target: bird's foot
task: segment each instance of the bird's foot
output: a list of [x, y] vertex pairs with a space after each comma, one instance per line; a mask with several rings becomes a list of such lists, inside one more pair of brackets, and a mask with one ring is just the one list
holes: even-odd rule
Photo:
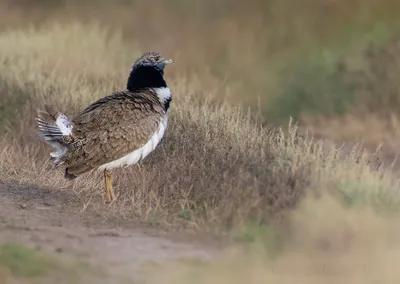
[[105, 199], [105, 204], [110, 204], [114, 203], [117, 199], [117, 198], [114, 193], [112, 189], [111, 191], [106, 192]]

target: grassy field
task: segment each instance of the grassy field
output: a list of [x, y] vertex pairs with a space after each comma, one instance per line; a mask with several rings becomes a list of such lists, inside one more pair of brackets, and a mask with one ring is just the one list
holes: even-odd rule
[[[320, 4], [311, 0], [289, 5], [287, 1], [251, 1], [245, 5], [238, 1], [203, 2], [165, 1], [117, 1], [113, 4], [104, 1], [94, 7], [90, 0], [79, 5], [74, 1], [6, 1], [1, 2], [0, 41], [0, 182], [26, 184], [57, 191], [73, 192], [87, 208], [94, 208], [103, 215], [141, 220], [152, 226], [170, 229], [183, 228], [220, 234], [231, 232], [238, 243], [252, 243], [245, 250], [234, 251], [218, 263], [173, 263], [166, 270], [161, 279], [145, 278], [152, 283], [185, 283], [195, 275], [199, 275], [199, 283], [241, 283], [251, 275], [253, 283], [289, 283], [295, 279], [300, 283], [338, 282], [347, 283], [394, 283], [400, 276], [392, 266], [399, 253], [397, 214], [400, 205], [398, 173], [376, 163], [376, 156], [364, 153], [361, 146], [341, 152], [313, 138], [302, 129], [308, 128], [327, 138], [364, 140], [374, 146], [383, 141], [395, 150], [400, 132], [397, 112], [399, 108], [399, 40], [397, 34], [397, 22], [400, 6], [396, 1], [339, 1]], [[45, 103], [50, 103], [71, 117], [89, 103], [125, 86], [131, 64], [144, 50], [158, 50], [177, 62], [166, 70], [166, 79], [174, 95], [167, 134], [157, 151], [138, 166], [115, 171], [115, 188], [120, 199], [104, 210], [101, 200], [103, 189], [101, 173], [92, 173], [72, 183], [65, 180], [61, 171], [55, 171], [48, 160], [49, 148], [35, 135], [34, 114]], [[301, 132], [295, 121], [301, 122]]]
[[[185, 78], [168, 78], [174, 94], [170, 127], [163, 145], [142, 166], [118, 171], [117, 185], [121, 199], [115, 206], [115, 211], [124, 214], [130, 213], [159, 223], [164, 218], [183, 219], [196, 226], [211, 224], [218, 224], [228, 228], [233, 224], [248, 220], [264, 223], [294, 205], [304, 192], [316, 190], [324, 192], [338, 188], [348, 195], [355, 194], [364, 187], [379, 180], [379, 189], [368, 191], [368, 195], [376, 195], [391, 189], [394, 181], [387, 173], [370, 172], [366, 157], [357, 149], [343, 158], [334, 150], [326, 150], [306, 135], [298, 136], [296, 124], [291, 125], [288, 134], [277, 128], [263, 128], [257, 121], [257, 117], [230, 105], [226, 102], [216, 102], [215, 95], [203, 94], [197, 84]], [[28, 183], [34, 182], [42, 187], [70, 188], [71, 184], [62, 177], [62, 171], [55, 173], [48, 161], [48, 147], [41, 142], [35, 133], [34, 122], [34, 111], [45, 103], [52, 104], [71, 117], [86, 104], [114, 90], [124, 87], [130, 64], [138, 53], [132, 55], [121, 38], [114, 34], [110, 36], [98, 26], [73, 25], [49, 27], [37, 30], [13, 30], [5, 32], [0, 36], [1, 56], [0, 79], [2, 83], [1, 98], [9, 113], [3, 127], [6, 134], [2, 142], [1, 179], [12, 179]], [[101, 196], [99, 173], [95, 173], [72, 184], [74, 190], [87, 198]]]
[[290, 1], [264, 0], [239, 1], [221, 0], [216, 3], [210, 0], [201, 2], [173, 0], [129, 1], [67, 1], [21, 0], [17, 1], [1, 0], [0, 5], [1, 14], [0, 27], [6, 30], [11, 27], [48, 26], [57, 23], [101, 23], [101, 27], [110, 29], [111, 34], [120, 33], [132, 54], [137, 50], [156, 50], [173, 56], [179, 63], [179, 68], [170, 71], [171, 76], [197, 82], [203, 93], [217, 92], [219, 98], [228, 98], [231, 104], [250, 106], [255, 111], [261, 110], [263, 120], [279, 125], [287, 123], [289, 115], [293, 117], [322, 135], [338, 139], [363, 140], [372, 144], [384, 142], [392, 152], [399, 146], [395, 141], [400, 137], [398, 112], [399, 106], [397, 77], [399, 73], [398, 60], [398, 44], [400, 5], [396, 0], [383, 0], [332, 1], [302, 0], [295, 4]]

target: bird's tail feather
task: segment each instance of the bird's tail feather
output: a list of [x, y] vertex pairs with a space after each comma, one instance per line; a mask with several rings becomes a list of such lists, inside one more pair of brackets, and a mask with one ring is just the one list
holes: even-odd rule
[[45, 142], [52, 146], [57, 151], [50, 153], [50, 154], [54, 161], [57, 166], [67, 151], [67, 147], [69, 139], [72, 135], [72, 130], [73, 126], [70, 120], [66, 116], [49, 105], [45, 105], [45, 111], [39, 110], [37, 113], [38, 135], [45, 140]]

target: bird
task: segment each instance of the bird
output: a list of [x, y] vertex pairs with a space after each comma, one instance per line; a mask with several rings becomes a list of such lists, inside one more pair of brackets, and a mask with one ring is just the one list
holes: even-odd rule
[[72, 119], [49, 104], [44, 104], [43, 109], [38, 109], [36, 118], [38, 135], [55, 150], [50, 155], [50, 159], [56, 168], [64, 167], [64, 177], [69, 180], [73, 180], [80, 176], [93, 170], [103, 171], [105, 186], [105, 203], [111, 203], [117, 199], [112, 186], [112, 170], [136, 164], [150, 154], [157, 146], [166, 132], [168, 120], [168, 112], [172, 99], [172, 94], [164, 78], [164, 70], [167, 65], [175, 62], [171, 59], [163, 57], [159, 52], [144, 52], [134, 63], [130, 71], [126, 86], [126, 90], [116, 91], [92, 103], [85, 108]]

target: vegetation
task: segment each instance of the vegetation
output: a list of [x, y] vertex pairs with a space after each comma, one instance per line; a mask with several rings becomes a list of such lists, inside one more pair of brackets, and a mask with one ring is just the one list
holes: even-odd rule
[[[290, 116], [325, 136], [341, 139], [364, 140], [376, 144], [384, 142], [392, 153], [397, 146], [393, 141], [399, 138], [397, 110], [398, 106], [397, 80], [393, 80], [398, 72], [396, 47], [398, 42], [400, 5], [396, 0], [367, 0], [322, 2], [315, 0], [304, 0], [294, 4], [288, 0], [253, 0], [249, 2], [224, 0], [217, 2], [209, 0], [200, 2], [173, 0], [129, 1], [63, 1], [0, 0], [0, 10], [5, 11], [0, 19], [0, 28], [7, 30], [11, 27], [46, 26], [62, 23], [68, 25], [75, 22], [86, 23], [101, 22], [101, 29], [108, 28], [111, 35], [121, 34], [130, 50], [130, 62], [135, 56], [137, 50], [156, 50], [173, 56], [179, 63], [179, 68], [172, 69], [169, 76], [195, 82], [204, 93], [215, 92], [219, 98], [227, 97], [232, 104], [243, 104], [262, 111], [263, 119], [278, 125], [285, 124]], [[364, 125], [374, 125], [374, 136], [370, 135], [370, 128]], [[389, 60], [380, 61], [380, 53]], [[364, 81], [373, 82], [374, 86], [367, 86]], [[378, 101], [390, 106], [389, 111]], [[327, 125], [336, 130], [327, 132]], [[358, 77], [363, 72], [364, 80]]]
[[343, 283], [347, 284], [376, 283], [376, 281], [385, 281], [385, 283], [397, 283], [399, 276], [398, 270], [394, 266], [399, 255], [398, 246], [399, 228], [396, 224], [399, 219], [389, 219], [379, 216], [365, 208], [360, 208], [348, 210], [329, 197], [316, 200], [306, 200], [291, 217], [287, 227], [291, 228], [284, 233], [285, 244], [277, 257], [271, 257], [270, 250], [258, 243], [243, 250], [236, 248], [230, 251], [220, 259], [209, 263], [189, 261], [181, 261], [158, 267], [144, 267], [143, 272], [144, 283], [186, 283], [190, 281], [197, 283], [242, 283], [249, 282], [258, 284], [265, 283]]
[[[235, 224], [250, 221], [265, 224], [296, 204], [305, 192], [338, 190], [350, 196], [357, 195], [360, 190], [379, 182], [379, 186], [365, 192], [367, 200], [389, 190], [399, 182], [384, 171], [370, 172], [367, 157], [356, 150], [343, 157], [334, 150], [326, 149], [306, 135], [298, 136], [296, 125], [290, 125], [286, 134], [278, 128], [262, 128], [254, 116], [224, 102], [218, 103], [211, 97], [201, 93], [195, 82], [177, 78], [169, 78], [174, 97], [169, 130], [159, 150], [152, 154], [142, 167], [132, 167], [118, 171], [119, 202], [114, 206], [115, 211], [157, 221], [161, 224], [169, 219], [180, 220], [185, 224], [206, 227], [217, 225], [228, 228]], [[0, 35], [0, 77], [4, 83], [1, 97], [6, 107], [10, 100], [22, 101], [4, 126], [8, 131], [2, 142], [0, 169], [3, 180], [23, 181], [45, 187], [73, 189], [83, 196], [101, 197], [99, 173], [95, 172], [71, 184], [63, 178], [62, 170], [55, 172], [48, 160], [48, 148], [35, 134], [34, 122], [35, 110], [46, 102], [54, 105], [71, 117], [86, 104], [114, 90], [124, 87], [132, 56], [122, 39], [117, 35], [110, 36], [98, 27], [76, 24], [71, 26], [58, 26], [32, 30], [7, 31]]]
[[54, 281], [61, 283], [85, 283], [85, 275], [91, 275], [98, 278], [101, 274], [104, 280], [105, 275], [103, 275], [89, 266], [78, 261], [67, 261], [55, 255], [43, 251], [39, 248], [34, 249], [26, 246], [14, 243], [5, 243], [0, 246], [0, 282], [5, 284], [10, 283], [27, 283], [31, 284], [42, 283], [54, 283]]
[[38, 256], [37, 251], [31, 249], [27, 249], [21, 246], [13, 244], [6, 244], [1, 246], [0, 253], [0, 266], [4, 267], [8, 267], [13, 274], [19, 276], [43, 276], [50, 270], [54, 269], [55, 263], [46, 258], [42, 256]]
[[[400, 2], [392, 0], [378, 1], [339, 1], [324, 3], [315, 0], [293, 1], [224, 1], [116, 1], [112, 4], [104, 0], [94, 8], [92, 1], [11, 1], [1, 0], [0, 11], [9, 11], [0, 17], [0, 166], [0, 181], [22, 183], [78, 195], [86, 207], [102, 207], [101, 173], [94, 172], [72, 183], [64, 179], [62, 171], [55, 171], [48, 159], [49, 148], [35, 134], [34, 112], [45, 103], [52, 104], [71, 117], [90, 102], [125, 86], [129, 70], [134, 59], [144, 50], [156, 50], [173, 58], [178, 63], [166, 70], [166, 76], [174, 95], [167, 134], [160, 147], [138, 166], [117, 170], [115, 179], [118, 201], [100, 212], [114, 217], [137, 218], [165, 228], [183, 227], [220, 233], [233, 229], [239, 242], [254, 243], [250, 251], [234, 253], [219, 263], [205, 264], [171, 264], [166, 273], [150, 273], [164, 277], [151, 283], [185, 283], [195, 275], [200, 275], [200, 283], [244, 282], [252, 274], [256, 283], [277, 282], [293, 282], [293, 271], [297, 268], [296, 282], [319, 283], [326, 279], [326, 273], [315, 273], [315, 269], [337, 269], [337, 262], [347, 267], [355, 262], [354, 270], [345, 275], [344, 283], [368, 283], [382, 278], [399, 280], [394, 271], [385, 270], [398, 255], [398, 242], [386, 241], [399, 233], [391, 219], [399, 209], [399, 179], [392, 171], [389, 158], [382, 166], [376, 155], [364, 152], [361, 145], [339, 149], [314, 138], [302, 129], [308, 128], [327, 138], [363, 139], [375, 149], [379, 142], [389, 143], [389, 151], [395, 150], [400, 132], [397, 113], [399, 109], [399, 46], [397, 17], [400, 13]], [[274, 265], [285, 272], [277, 273], [263, 270]], [[339, 278], [344, 272], [335, 270], [332, 275]], [[19, 267], [9, 264], [13, 274]], [[28, 11], [31, 26], [25, 25]], [[309, 272], [316, 277], [308, 282]]]

